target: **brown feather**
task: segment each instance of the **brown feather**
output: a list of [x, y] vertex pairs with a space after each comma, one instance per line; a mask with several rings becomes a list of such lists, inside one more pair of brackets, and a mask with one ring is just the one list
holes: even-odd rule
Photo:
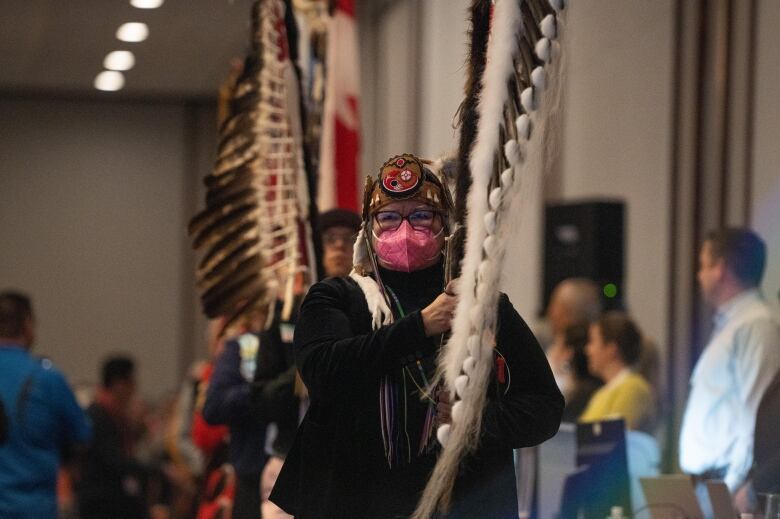
[[530, 74], [536, 64], [533, 44], [524, 38], [520, 39], [519, 51], [520, 49], [519, 56], [523, 63], [521, 67], [517, 67], [515, 68], [519, 82], [523, 89], [531, 85]]
[[[255, 239], [241, 242], [239, 246], [223, 256], [217, 261], [198, 271], [198, 278], [210, 284], [214, 279], [224, 275], [227, 271], [236, 269], [245, 261], [251, 257], [255, 257], [260, 261], [259, 250], [258, 244], [260, 240]], [[262, 268], [262, 262], [258, 264], [258, 268]]]
[[214, 199], [215, 200], [226, 198], [233, 193], [238, 192], [251, 187], [254, 189], [253, 184], [254, 178], [248, 175], [243, 175], [237, 174], [231, 176], [226, 183], [216, 186], [212, 189], [208, 190], [206, 197], [207, 206], [212, 205]]
[[253, 146], [254, 142], [253, 135], [245, 130], [240, 128], [236, 133], [225, 136], [218, 149], [217, 164], [218, 164], [234, 156], [240, 156]]
[[248, 239], [257, 238], [256, 222], [247, 221], [237, 225], [236, 228], [222, 236], [218, 241], [213, 243], [199, 262], [198, 267], [198, 271], [212, 268], [216, 262], [221, 261], [219, 258], [223, 257], [231, 253], [232, 249], [236, 248], [235, 242], [242, 243]]
[[228, 184], [236, 179], [236, 177], [245, 176], [252, 177], [252, 173], [254, 166], [251, 161], [246, 161], [242, 162], [236, 161], [234, 167], [227, 169], [219, 174], [211, 173], [203, 178], [203, 182], [207, 189], [208, 190], [217, 189]]
[[216, 179], [224, 175], [230, 174], [235, 169], [242, 167], [246, 164], [253, 164], [253, 163], [257, 156], [256, 150], [253, 148], [249, 148], [239, 153], [233, 154], [217, 161], [212, 173], [207, 177], [212, 177]]
[[212, 289], [216, 289], [219, 293], [219, 287], [230, 285], [231, 281], [244, 277], [252, 273], [259, 273], [262, 266], [262, 261], [258, 254], [247, 257], [236, 256], [232, 262], [226, 263], [220, 271], [214, 270], [209, 271], [206, 275], [200, 277], [198, 283], [199, 288], [208, 294]]
[[[466, 218], [466, 202], [471, 183], [471, 173], [469, 163], [471, 155], [471, 148], [476, 139], [478, 122], [478, 101], [481, 90], [482, 78], [485, 69], [487, 46], [489, 37], [491, 2], [487, 0], [473, 0], [470, 8], [469, 51], [467, 59], [467, 77], [465, 87], [465, 97], [456, 114], [460, 131], [459, 146], [456, 165], [455, 194], [453, 217], [455, 224], [464, 225]], [[458, 231], [452, 235], [449, 248], [451, 257], [447, 262], [453, 270], [446, 273], [447, 279], [457, 277], [464, 251], [465, 232]]]
[[243, 277], [233, 276], [224, 280], [203, 293], [201, 297], [206, 314], [210, 317], [216, 317], [231, 312], [235, 307], [237, 302], [248, 297], [256, 297], [261, 294], [265, 294], [267, 290], [258, 270], [253, 272], [244, 273]]
[[540, 23], [543, 16], [537, 19], [538, 10], [531, 6], [529, 1], [524, 1], [520, 5], [523, 23], [523, 33], [525, 38], [534, 43], [540, 39], [542, 35], [538, 24]]
[[208, 297], [202, 294], [201, 299], [204, 312], [208, 318], [216, 318], [234, 312], [235, 305], [246, 299], [255, 299], [260, 300], [267, 297], [267, 289], [265, 283], [259, 275], [254, 275], [235, 284], [231, 289], [215, 297]]
[[246, 204], [234, 208], [225, 214], [220, 214], [216, 211], [212, 211], [204, 219], [199, 221], [201, 225], [194, 228], [195, 237], [193, 243], [196, 249], [200, 249], [205, 244], [212, 241], [216, 242], [224, 234], [233, 230], [236, 225], [242, 222], [244, 218], [251, 218], [251, 214], [258, 210], [255, 204]]

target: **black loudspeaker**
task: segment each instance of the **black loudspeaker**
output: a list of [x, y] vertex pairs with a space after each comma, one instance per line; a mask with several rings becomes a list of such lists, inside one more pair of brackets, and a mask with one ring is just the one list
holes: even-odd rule
[[624, 269], [624, 203], [619, 201], [589, 201], [570, 203], [555, 203], [547, 204], [545, 210], [543, 302], [542, 310], [546, 309], [553, 289], [562, 280], [572, 277], [582, 277], [592, 279], [601, 287], [605, 310], [622, 308]]

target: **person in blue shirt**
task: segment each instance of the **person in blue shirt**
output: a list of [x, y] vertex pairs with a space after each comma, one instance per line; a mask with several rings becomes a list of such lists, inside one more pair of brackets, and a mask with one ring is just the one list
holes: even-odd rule
[[11, 291], [0, 292], [0, 517], [4, 519], [45, 519], [57, 517], [56, 483], [58, 470], [63, 456], [91, 439], [91, 426], [86, 416], [79, 406], [63, 375], [47, 359], [41, 360], [29, 354], [34, 340], [34, 318], [30, 299], [23, 294]]
[[280, 336], [280, 326], [275, 323], [268, 329], [257, 333], [247, 331], [259, 328], [256, 324], [247, 322], [240, 325], [245, 333], [227, 341], [222, 352], [217, 359], [209, 384], [202, 412], [204, 419], [211, 425], [228, 424], [230, 435], [228, 458], [236, 473], [236, 488], [232, 515], [233, 519], [259, 519], [261, 515], [260, 479], [269, 454], [265, 451], [267, 425], [277, 420], [282, 407], [290, 407], [284, 403], [293, 398], [294, 372], [284, 354], [284, 345]]

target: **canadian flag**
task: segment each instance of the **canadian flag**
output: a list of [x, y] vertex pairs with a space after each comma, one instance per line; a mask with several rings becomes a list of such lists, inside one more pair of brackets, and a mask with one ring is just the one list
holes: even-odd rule
[[337, 207], [359, 212], [358, 197], [359, 127], [359, 56], [357, 30], [355, 19], [354, 0], [337, 0], [329, 23], [326, 56], [326, 80], [322, 135], [320, 150], [320, 164], [317, 205], [321, 212]]

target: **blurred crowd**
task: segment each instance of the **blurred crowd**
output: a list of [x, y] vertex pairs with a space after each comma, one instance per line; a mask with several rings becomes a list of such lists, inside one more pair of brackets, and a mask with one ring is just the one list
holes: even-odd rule
[[[209, 356], [192, 367], [179, 391], [152, 405], [138, 397], [136, 359], [129, 355], [114, 354], [102, 362], [99, 386], [78, 386], [74, 392], [50, 361], [32, 356], [35, 328], [32, 303], [25, 294], [8, 290], [0, 295], [0, 514], [1, 518], [54, 517], [73, 518], [291, 518], [267, 499], [307, 407], [307, 393], [296, 371], [292, 345], [296, 314], [283, 319], [279, 310], [231, 322], [228, 318], [213, 320], [209, 328]], [[738, 509], [751, 510], [759, 492], [779, 492], [778, 451], [769, 438], [776, 433], [780, 362], [778, 326], [757, 291], [766, 260], [762, 241], [749, 230], [733, 229], [709, 234], [700, 251], [698, 277], [702, 295], [717, 313], [713, 335], [695, 368], [680, 438], [680, 467], [698, 482], [714, 478], [726, 480]], [[589, 279], [570, 277], [555, 287], [546, 311], [546, 327], [536, 331], [565, 401], [564, 422], [594, 422], [615, 417], [624, 419], [627, 430], [645, 435], [655, 444], [666, 399], [659, 375], [659, 347], [625, 310], [603, 311], [602, 288]], [[324, 265], [328, 276], [345, 276], [352, 267], [352, 246], [361, 221], [357, 215], [336, 209], [322, 216], [319, 230], [324, 246]], [[646, 464], [658, 471], [660, 454], [657, 444]]]

